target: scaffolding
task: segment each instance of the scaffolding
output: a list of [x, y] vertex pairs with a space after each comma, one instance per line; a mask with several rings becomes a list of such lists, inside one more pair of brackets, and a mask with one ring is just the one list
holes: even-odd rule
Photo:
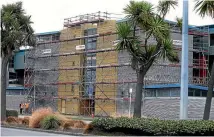
[[[116, 21], [119, 19], [118, 14], [114, 14], [105, 12], [96, 12], [98, 13], [86, 14], [64, 19], [64, 29], [61, 31], [60, 40], [56, 41], [44, 42], [37, 43], [36, 47], [27, 51], [26, 50], [25, 60], [24, 85], [28, 93], [27, 98], [29, 100], [33, 103], [33, 108], [48, 106], [50, 106], [56, 111], [66, 114], [91, 116], [93, 114], [96, 116], [106, 116], [128, 114], [128, 107], [129, 88], [135, 88], [137, 82], [135, 71], [131, 69], [130, 55], [125, 51], [116, 51], [115, 46], [115, 42], [117, 42]], [[204, 27], [200, 28], [194, 28], [190, 29], [189, 34], [192, 35], [193, 43], [189, 48], [190, 55], [189, 72], [192, 73], [189, 80], [189, 83], [199, 85], [207, 85], [208, 75], [208, 68], [207, 63], [209, 55], [208, 54], [208, 27]], [[148, 73], [145, 78], [145, 85], [163, 84], [176, 83], [180, 83], [180, 63], [172, 63], [160, 60], [156, 62]], [[180, 53], [182, 47], [175, 44], [174, 49]], [[197, 71], [199, 75], [196, 75]]]

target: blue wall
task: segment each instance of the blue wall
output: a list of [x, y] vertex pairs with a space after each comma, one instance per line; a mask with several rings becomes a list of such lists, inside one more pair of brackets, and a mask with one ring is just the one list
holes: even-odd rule
[[[144, 88], [149, 89], [154, 89], [169, 88], [180, 88], [180, 84], [159, 84], [161, 85], [158, 84], [156, 85], [149, 85], [144, 87]], [[201, 86], [190, 84], [187, 86], [191, 89], [196, 89], [203, 90], [207, 91], [208, 89], [208, 87]]]
[[25, 56], [24, 58], [25, 55], [25, 51], [23, 50], [18, 51], [20, 52], [15, 53], [14, 60], [14, 69], [16, 70], [20, 69], [24, 69], [25, 64], [24, 63], [25, 58], [24, 60]]

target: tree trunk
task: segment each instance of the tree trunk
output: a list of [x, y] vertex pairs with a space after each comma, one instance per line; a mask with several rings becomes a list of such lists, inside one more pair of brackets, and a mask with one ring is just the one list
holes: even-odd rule
[[133, 117], [139, 117], [140, 119], [141, 115], [141, 111], [142, 99], [142, 94], [144, 82], [144, 78], [145, 74], [143, 71], [139, 71], [138, 73], [137, 71], [137, 82], [136, 91], [135, 100], [134, 109], [134, 113]]
[[2, 62], [1, 77], [1, 121], [4, 121], [6, 118], [6, 94], [7, 82], [6, 78], [7, 80], [7, 65], [9, 61], [9, 56], [6, 56], [2, 58]]
[[211, 69], [211, 74], [208, 85], [208, 89], [206, 101], [205, 106], [203, 119], [205, 120], [209, 120], [210, 114], [210, 112], [212, 101], [213, 88], [214, 84], [214, 62], [213, 60], [212, 71]]

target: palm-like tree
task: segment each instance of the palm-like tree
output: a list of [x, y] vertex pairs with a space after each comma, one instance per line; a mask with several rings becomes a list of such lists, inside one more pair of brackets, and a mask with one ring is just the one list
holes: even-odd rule
[[194, 9], [196, 12], [197, 13], [202, 17], [205, 17], [205, 15], [209, 16], [213, 18], [214, 18], [214, 1], [210, 0], [197, 0], [197, 1], [195, 5]]
[[178, 1], [176, 0], [160, 0], [158, 4], [157, 9], [158, 13], [163, 17], [161, 18], [165, 18], [166, 15], [170, 10], [172, 8], [176, 9], [174, 8], [178, 5]]
[[[124, 10], [127, 15], [128, 21], [127, 23], [118, 24], [117, 29], [118, 34], [120, 41], [117, 46], [117, 50], [122, 50], [126, 49], [130, 54], [132, 58], [131, 63], [132, 68], [136, 71], [137, 77], [137, 81], [135, 101], [134, 108], [134, 117], [141, 117], [141, 113], [142, 97], [144, 78], [146, 74], [156, 59], [161, 57], [166, 58], [170, 61], [174, 62], [179, 61], [177, 54], [173, 49], [172, 41], [170, 38], [170, 30], [169, 25], [165, 22], [163, 17], [154, 13], [152, 4], [148, 2], [142, 1], [140, 2], [130, 1], [130, 4], [126, 6]], [[136, 27], [138, 27], [145, 32], [146, 38], [140, 42], [139, 37], [135, 36]], [[157, 41], [153, 44], [149, 44], [147, 41], [153, 37]]]
[[31, 46], [35, 45], [35, 41], [34, 32], [31, 26], [32, 23], [30, 19], [32, 17], [25, 15], [24, 9], [23, 11], [22, 6], [22, 2], [17, 2], [17, 3], [5, 5], [2, 6], [1, 15], [1, 36], [2, 40], [1, 47], [2, 67], [1, 74], [2, 81], [1, 86], [1, 120], [4, 120], [6, 116], [6, 87], [7, 83], [6, 78], [7, 69], [7, 65], [9, 61], [13, 56], [14, 51], [18, 51], [20, 46], [26, 45], [30, 45]]
[[[133, 33], [134, 37], [135, 36], [135, 32], [137, 25], [141, 24], [142, 25], [146, 26], [150, 21], [151, 18], [149, 17], [153, 16], [154, 7], [153, 6], [151, 3], [144, 1], [137, 2], [133, 1], [130, 1], [130, 4], [125, 7], [124, 9], [124, 13], [128, 15], [126, 16], [129, 20], [129, 21], [132, 25], [134, 30]], [[144, 16], [144, 18], [141, 17]]]
[[[214, 1], [206, 0], [198, 0], [195, 5], [195, 8], [194, 8], [197, 13], [202, 17], [204, 17], [206, 15], [212, 17], [214, 20]], [[209, 120], [210, 114], [211, 105], [212, 99], [212, 95], [214, 83], [214, 61], [212, 66], [211, 73], [209, 80], [208, 86], [208, 90], [205, 106], [203, 119], [205, 120]]]
[[181, 33], [182, 33], [182, 25], [183, 19], [178, 17], [176, 17], [176, 22], [177, 22], [176, 26], [179, 28]]

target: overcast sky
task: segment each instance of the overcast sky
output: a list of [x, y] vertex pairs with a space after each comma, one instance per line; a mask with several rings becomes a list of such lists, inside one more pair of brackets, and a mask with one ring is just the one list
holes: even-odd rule
[[[33, 27], [36, 33], [46, 32], [50, 31], [54, 31], [63, 29], [63, 19], [81, 14], [90, 13], [100, 11], [106, 11], [112, 13], [121, 13], [123, 12], [123, 8], [129, 3], [129, 0], [22, 0], [23, 4], [23, 8], [26, 10], [27, 14], [32, 16], [32, 21], [34, 22]], [[194, 0], [189, 0], [189, 24], [194, 25], [203, 25], [214, 24], [214, 20], [208, 17], [206, 17], [203, 19], [199, 16], [193, 11], [194, 4]], [[179, 5], [175, 10], [171, 10], [169, 14], [166, 17], [166, 19], [171, 20], [175, 20], [175, 16], [181, 17], [182, 15], [182, 0], [179, 0]], [[1, 5], [4, 4], [12, 3], [20, 0], [5, 0], [0, 0]], [[149, 1], [155, 5], [157, 5], [158, 1], [159, 0], [146, 0]]]

